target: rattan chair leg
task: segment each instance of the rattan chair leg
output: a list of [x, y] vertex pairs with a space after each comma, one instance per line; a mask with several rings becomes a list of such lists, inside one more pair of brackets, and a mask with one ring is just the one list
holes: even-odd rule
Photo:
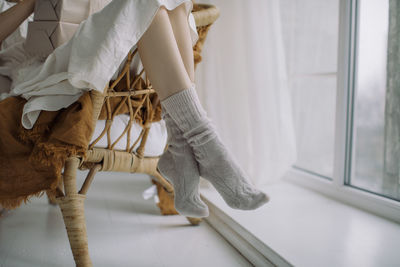
[[186, 217], [186, 218], [191, 224], [192, 225], [194, 226], [199, 225], [202, 220], [201, 218]]
[[161, 175], [161, 173], [157, 170], [156, 165], [151, 172], [147, 172], [151, 175], [161, 184], [167, 193], [171, 194], [172, 197], [174, 193], [174, 189], [172, 185]]
[[60, 207], [62, 213], [70, 244], [71, 249], [75, 260], [76, 266], [83, 267], [92, 266], [88, 250], [88, 245], [84, 212], [84, 205], [85, 195], [79, 194], [77, 193], [76, 182], [76, 174], [79, 163], [79, 159], [75, 157], [71, 157], [66, 161], [64, 169], [64, 178], [65, 196], [57, 198], [57, 201]]

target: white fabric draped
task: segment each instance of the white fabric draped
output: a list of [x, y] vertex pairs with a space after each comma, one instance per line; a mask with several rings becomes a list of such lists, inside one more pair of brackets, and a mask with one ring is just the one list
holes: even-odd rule
[[291, 98], [288, 86], [287, 71], [279, 6], [279, 0], [255, 0], [249, 1], [233, 0], [229, 1], [219, 0], [207, 1], [202, 1], [219, 7], [221, 13], [220, 17], [210, 30], [203, 52], [203, 61], [198, 67], [196, 74], [196, 80], [199, 97], [225, 143], [234, 156], [256, 185], [267, 184], [279, 180], [296, 160], [296, 149], [292, 111]]

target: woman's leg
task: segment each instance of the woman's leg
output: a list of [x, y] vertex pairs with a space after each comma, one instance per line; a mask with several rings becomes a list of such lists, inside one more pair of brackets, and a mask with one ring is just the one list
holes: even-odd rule
[[[151, 82], [160, 97], [161, 101], [169, 96], [189, 88], [193, 86], [184, 65], [181, 56], [166, 9], [162, 7], [155, 16], [151, 24], [138, 43], [138, 51], [144, 67]], [[176, 210], [183, 215], [193, 217], [208, 217], [208, 206], [200, 199], [198, 188], [200, 178], [197, 163], [191, 150], [172, 120], [164, 110], [162, 115], [167, 127], [168, 133], [168, 148], [160, 158], [157, 167], [161, 174], [173, 184], [175, 191], [175, 195], [174, 202]]]
[[[253, 186], [241, 168], [235, 161], [218, 136], [200, 102], [187, 72], [173, 33], [172, 25], [165, 9], [161, 9], [138, 45], [140, 55], [150, 79], [160, 96], [163, 111], [170, 119], [166, 120], [167, 127], [179, 128], [172, 134], [184, 137], [176, 142], [176, 146], [169, 148], [163, 155], [160, 160], [165, 162], [159, 168], [161, 172], [166, 171], [170, 172], [177, 182], [184, 184], [180, 188], [191, 188], [190, 192], [192, 196], [196, 195], [194, 189], [198, 184], [198, 179], [195, 180], [196, 186], [193, 186], [194, 178], [199, 174], [204, 178], [210, 181], [230, 206], [239, 209], [255, 209], [268, 201], [268, 196]], [[179, 27], [187, 27], [187, 20], [181, 25], [177, 23], [175, 32], [180, 33]], [[199, 168], [190, 160], [185, 159], [194, 154]], [[182, 38], [189, 39], [183, 33]], [[180, 192], [185, 196], [185, 192]]]
[[164, 7], [161, 7], [153, 20], [151, 24], [138, 43], [138, 49], [142, 63], [153, 86], [162, 100], [171, 95], [187, 88], [191, 87], [191, 80], [188, 75], [179, 50], [169, 18], [167, 11]]
[[176, 41], [184, 64], [189, 77], [193, 83], [195, 82], [194, 73], [194, 60], [192, 43], [189, 25], [188, 26], [188, 21], [185, 6], [185, 4], [181, 4], [181, 5], [174, 9], [168, 11], [168, 13]]
[[[268, 201], [268, 197], [262, 192], [258, 190], [250, 184], [244, 172], [236, 162], [217, 135], [199, 101], [194, 86], [186, 90], [182, 91], [161, 102], [162, 105], [170, 117], [175, 121], [175, 125], [183, 132], [183, 137], [190, 145], [198, 163], [200, 175], [212, 183], [231, 207], [241, 209], [255, 209]], [[168, 12], [174, 33], [186, 70], [194, 84], [194, 69], [193, 50], [185, 6], [182, 4], [177, 8]]]

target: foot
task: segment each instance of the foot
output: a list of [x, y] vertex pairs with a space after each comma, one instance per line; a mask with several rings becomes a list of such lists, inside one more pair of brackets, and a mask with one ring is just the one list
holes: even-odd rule
[[189, 217], [207, 217], [209, 213], [207, 205], [200, 199], [199, 188], [199, 183], [200, 177], [196, 160], [190, 147], [187, 143], [182, 134], [172, 121], [168, 114], [163, 113], [163, 118], [166, 124], [168, 135], [168, 148], [160, 158], [157, 167], [160, 173], [173, 185], [175, 194], [174, 201], [175, 209], [182, 215]]
[[211, 123], [208, 119], [197, 126], [194, 130], [186, 132], [184, 135], [193, 150], [196, 159], [199, 165], [199, 170], [200, 176], [211, 182], [229, 206], [236, 209], [247, 210], [252, 210], [258, 208], [270, 200], [267, 195], [252, 185], [244, 171], [243, 171], [222, 142]]

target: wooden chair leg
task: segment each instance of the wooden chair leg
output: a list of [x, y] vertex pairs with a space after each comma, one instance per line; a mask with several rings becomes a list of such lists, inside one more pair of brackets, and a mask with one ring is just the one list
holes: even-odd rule
[[191, 224], [191, 225], [195, 226], [199, 225], [202, 221], [202, 218], [196, 218], [190, 217], [186, 217], [186, 218]]
[[71, 249], [75, 260], [76, 266], [83, 267], [92, 266], [88, 250], [88, 245], [84, 212], [84, 205], [85, 195], [77, 193], [76, 180], [76, 174], [79, 164], [79, 159], [76, 157], [71, 157], [66, 160], [64, 171], [64, 184], [65, 196], [56, 198], [62, 213], [70, 244]]

